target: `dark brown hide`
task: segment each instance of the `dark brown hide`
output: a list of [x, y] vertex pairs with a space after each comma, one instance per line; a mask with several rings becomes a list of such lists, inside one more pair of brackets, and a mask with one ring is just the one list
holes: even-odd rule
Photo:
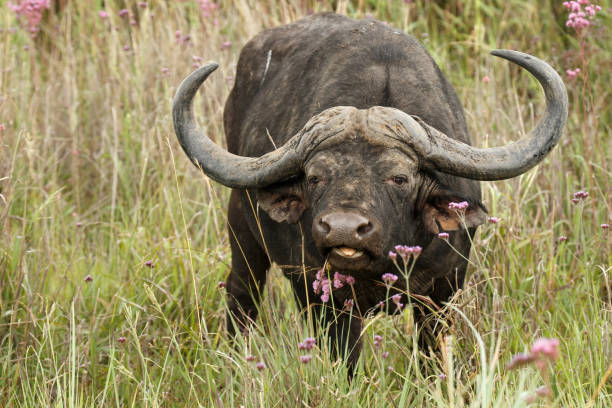
[[[422, 215], [426, 204], [432, 208], [439, 202], [426, 203], [434, 193], [447, 198], [443, 205], [451, 200], [469, 200], [475, 213], [481, 213], [479, 183], [434, 172], [427, 174], [418, 172], [417, 157], [403, 146], [379, 131], [368, 132], [366, 113], [356, 110], [350, 122], [354, 128], [323, 142], [306, 164], [305, 173], [281, 185], [249, 193], [253, 201], [257, 196], [262, 237], [245, 191], [235, 191], [231, 197], [229, 217], [233, 261], [227, 288], [231, 312], [240, 325], [244, 325], [243, 312], [255, 319], [257, 295], [263, 288], [269, 258], [280, 266], [292, 283], [299, 303], [305, 307], [308, 299], [316, 311], [329, 317], [331, 337], [341, 351], [349, 341], [349, 365], [358, 357], [360, 324], [359, 317], [385, 299], [386, 292], [380, 278], [383, 273], [396, 271], [386, 254], [397, 244], [420, 245], [424, 250], [412, 274], [411, 291], [444, 302], [463, 282], [467, 262], [428, 230]], [[462, 107], [455, 92], [421, 44], [412, 37], [373, 20], [356, 21], [336, 14], [321, 14], [305, 18], [287, 26], [266, 30], [248, 43], [240, 55], [234, 87], [226, 104], [224, 119], [228, 150], [236, 155], [258, 157], [282, 145], [314, 116], [333, 106], [351, 106], [361, 109], [377, 106], [393, 107], [414, 115], [453, 138], [470, 143]], [[312, 232], [314, 219], [334, 211], [354, 213], [370, 219], [377, 225], [379, 238], [362, 244], [371, 259], [361, 268], [340, 270], [355, 277], [356, 306], [352, 322], [341, 312], [337, 320], [312, 289], [315, 272], [324, 265], [329, 248], [317, 247]], [[464, 256], [468, 257], [470, 246], [466, 230], [451, 231], [450, 243]], [[348, 287], [334, 291], [334, 302], [340, 310], [345, 299], [354, 297]], [[408, 178], [403, 186], [391, 185], [387, 179], [397, 174]], [[315, 188], [307, 179], [309, 171], [320, 179]], [[257, 286], [255, 297], [247, 294]], [[397, 288], [405, 288], [405, 282], [398, 282]], [[437, 226], [433, 218], [428, 224]], [[448, 210], [438, 210], [448, 216]], [[305, 269], [307, 282], [303, 281]]]
[[[330, 13], [310, 16], [289, 25], [264, 31], [244, 46], [238, 64], [235, 85], [226, 103], [224, 122], [229, 153], [224, 152], [196, 128], [191, 101], [202, 81], [217, 67], [213, 64], [201, 68], [185, 80], [177, 92], [173, 115], [177, 136], [188, 156], [210, 176], [230, 187], [249, 188], [232, 191], [228, 214], [233, 267], [227, 282], [229, 331], [234, 333], [234, 321], [242, 331], [257, 314], [257, 306], [271, 262], [278, 264], [291, 282], [300, 306], [308, 306], [329, 325], [329, 337], [335, 349], [346, 355], [351, 368], [359, 354], [361, 319], [370, 311], [379, 310], [380, 302], [396, 309], [387, 296], [402, 293], [402, 303], [407, 304], [407, 293], [429, 297], [439, 306], [463, 285], [471, 239], [478, 225], [484, 223], [486, 211], [480, 201], [479, 182], [450, 174], [458, 174], [475, 179], [501, 179], [520, 174], [539, 162], [557, 142], [567, 114], [567, 98], [563, 84], [552, 68], [528, 55], [510, 51], [495, 52], [528, 69], [542, 83], [547, 99], [547, 113], [531, 136], [503, 148], [471, 149], [463, 110], [455, 92], [421, 44], [411, 36], [371, 19], [358, 21]], [[387, 254], [398, 244], [423, 247], [407, 283]], [[336, 273], [355, 278], [354, 284], [336, 288], [328, 300], [312, 287], [318, 270], [324, 268], [331, 278]], [[389, 293], [381, 280], [382, 274], [390, 272], [401, 276]], [[451, 201], [465, 201], [470, 205], [462, 214], [448, 209]], [[352, 314], [342, 310], [347, 299], [355, 301]], [[417, 306], [417, 320], [421, 323], [428, 313]], [[447, 241], [436, 237], [441, 231], [450, 233]], [[464, 156], [461, 162], [447, 159]], [[491, 159], [500, 160], [497, 169]]]

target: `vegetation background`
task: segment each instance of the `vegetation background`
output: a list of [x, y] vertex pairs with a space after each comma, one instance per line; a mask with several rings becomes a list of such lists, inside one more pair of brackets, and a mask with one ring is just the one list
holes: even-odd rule
[[[2, 1], [0, 16], [0, 407], [189, 406], [417, 407], [612, 406], [612, 255], [610, 251], [611, 191], [612, 12], [609, 0], [597, 2], [602, 8], [582, 31], [566, 26], [568, 11], [560, 1], [478, 0], [401, 1], [353, 0], [300, 0], [94, 1], [42, 0], [42, 22]], [[262, 29], [288, 23], [312, 12], [333, 10], [358, 18], [369, 14], [419, 38], [456, 88], [465, 107], [474, 144], [486, 147], [510, 142], [531, 129], [545, 109], [539, 84], [519, 68], [487, 54], [494, 48], [518, 49], [546, 60], [566, 78], [571, 110], [562, 142], [540, 166], [513, 180], [483, 183], [484, 201], [499, 223], [485, 225], [479, 230], [466, 287], [447, 307], [454, 325], [444, 330], [438, 354], [420, 353], [413, 340], [415, 331], [410, 315], [371, 317], [364, 332], [365, 347], [354, 381], [348, 382], [344, 364], [330, 360], [324, 343], [309, 351], [312, 361], [301, 363], [298, 343], [311, 335], [283, 277], [273, 270], [256, 328], [233, 349], [224, 335], [224, 289], [217, 284], [228, 274], [229, 248], [224, 224], [228, 189], [210, 182], [187, 161], [174, 136], [170, 112], [176, 85], [197, 66], [212, 58], [221, 64], [197, 97], [200, 122], [217, 142], [223, 144], [222, 113], [242, 45]], [[559, 357], [539, 366], [528, 364], [512, 371], [507, 365], [516, 353], [526, 352], [537, 337], [559, 339]], [[572, 201], [574, 191], [587, 191], [590, 196]]]

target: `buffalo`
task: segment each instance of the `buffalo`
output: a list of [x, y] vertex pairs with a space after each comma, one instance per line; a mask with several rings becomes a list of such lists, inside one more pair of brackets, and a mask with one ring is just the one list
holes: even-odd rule
[[[263, 31], [244, 46], [239, 57], [235, 82], [225, 106], [224, 123], [228, 152], [213, 143], [196, 124], [191, 103], [197, 90], [218, 65], [212, 62], [196, 70], [181, 83], [173, 103], [174, 130], [185, 153], [207, 176], [232, 189], [227, 216], [232, 257], [230, 273], [226, 283], [228, 309], [227, 324], [230, 334], [246, 330], [257, 315], [257, 307], [271, 263], [276, 263], [290, 281], [298, 304], [325, 323], [332, 350], [353, 366], [360, 353], [362, 321], [368, 313], [382, 309], [393, 312], [408, 304], [414, 308], [416, 324], [421, 324], [463, 285], [472, 239], [478, 226], [487, 220], [478, 180], [501, 180], [518, 176], [539, 163], [557, 144], [567, 117], [567, 94], [562, 80], [548, 64], [532, 56], [511, 50], [496, 50], [491, 53], [523, 67], [539, 81], [546, 96], [546, 111], [534, 130], [524, 138], [505, 146], [486, 148], [471, 147], [463, 109], [455, 91], [421, 43], [412, 36], [372, 19], [356, 20], [332, 13], [311, 15], [291, 24]], [[406, 275], [398, 272], [406, 262]]]

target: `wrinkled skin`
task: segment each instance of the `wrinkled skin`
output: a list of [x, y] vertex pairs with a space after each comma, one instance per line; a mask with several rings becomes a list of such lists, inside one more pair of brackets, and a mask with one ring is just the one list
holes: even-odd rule
[[[329, 130], [305, 162], [302, 174], [278, 184], [254, 191], [233, 190], [230, 198], [228, 219], [232, 256], [232, 269], [227, 282], [228, 300], [228, 330], [234, 334], [233, 320], [242, 331], [257, 314], [256, 308], [271, 262], [278, 264], [291, 282], [300, 306], [312, 305], [314, 313], [322, 313], [330, 326], [329, 337], [340, 352], [348, 349], [347, 361], [351, 368], [359, 355], [362, 318], [388, 295], [380, 276], [387, 272], [400, 275], [387, 254], [397, 245], [420, 245], [423, 249], [410, 276], [409, 293], [430, 297], [439, 306], [463, 284], [470, 248], [469, 236], [486, 219], [478, 182], [420, 169], [418, 157], [408, 146], [397, 141], [392, 126], [385, 125], [384, 114], [378, 106], [393, 107], [420, 118], [449, 136], [470, 143], [461, 105], [454, 91], [429, 55], [415, 39], [373, 20], [357, 21], [333, 14], [322, 14], [309, 17], [287, 26], [266, 30], [244, 46], [238, 65], [235, 85], [226, 104], [224, 122], [229, 152], [244, 156], [257, 157], [281, 145], [303, 128], [305, 133], [318, 122], [325, 122]], [[326, 263], [330, 270], [355, 277], [355, 285], [335, 289], [331, 300], [325, 303], [312, 289], [316, 273]], [[462, 227], [456, 213], [447, 209], [449, 201], [465, 201], [471, 203], [464, 217], [469, 230]], [[353, 316], [342, 312], [345, 299], [354, 299]], [[452, 250], [446, 242], [435, 236], [442, 231], [450, 232], [449, 242], [461, 255]], [[417, 321], [422, 322], [428, 314], [427, 308], [418, 308]], [[395, 288], [404, 292], [407, 284], [401, 276]], [[342, 248], [351, 248], [348, 256], [342, 255]], [[395, 311], [395, 305], [389, 301], [388, 310]]]

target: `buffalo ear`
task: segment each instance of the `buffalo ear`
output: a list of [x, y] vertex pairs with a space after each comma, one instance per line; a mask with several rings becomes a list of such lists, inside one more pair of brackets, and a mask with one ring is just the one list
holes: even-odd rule
[[297, 223], [307, 207], [303, 198], [302, 190], [296, 182], [292, 183], [288, 182], [259, 190], [258, 189], [256, 195], [259, 206], [267, 213], [270, 218], [277, 222], [286, 222], [290, 224]]
[[435, 234], [445, 231], [455, 231], [465, 227], [470, 228], [477, 227], [485, 222], [487, 211], [483, 204], [479, 202], [469, 202], [468, 207], [460, 211], [449, 209], [449, 203], [454, 202], [462, 202], [464, 200], [446, 196], [438, 196], [429, 200], [425, 205], [423, 212], [425, 226], [430, 231]]

